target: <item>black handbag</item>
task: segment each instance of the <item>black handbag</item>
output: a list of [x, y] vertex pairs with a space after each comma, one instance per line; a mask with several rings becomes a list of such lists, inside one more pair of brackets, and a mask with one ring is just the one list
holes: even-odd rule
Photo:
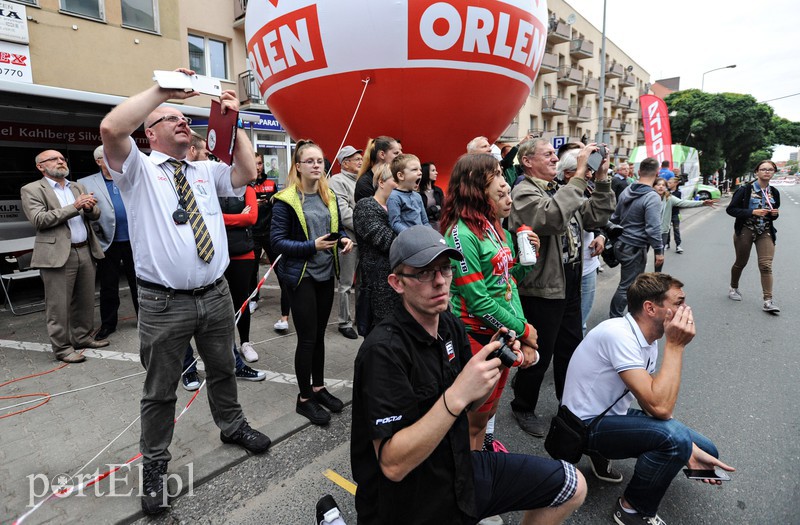
[[552, 418], [550, 428], [544, 443], [545, 449], [551, 457], [574, 464], [578, 463], [586, 448], [589, 431], [614, 405], [628, 393], [627, 388], [621, 396], [588, 425], [579, 418], [565, 405], [560, 406], [556, 415]]
[[615, 267], [620, 264], [616, 256], [614, 246], [616, 241], [624, 231], [623, 227], [617, 224], [610, 222], [602, 232], [606, 239], [604, 249], [601, 256], [606, 265], [611, 268]]

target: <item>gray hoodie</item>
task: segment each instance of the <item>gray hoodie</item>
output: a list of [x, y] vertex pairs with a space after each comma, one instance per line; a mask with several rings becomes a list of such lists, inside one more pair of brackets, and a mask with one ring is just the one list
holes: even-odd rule
[[653, 248], [656, 255], [663, 254], [663, 249], [661, 231], [661, 224], [662, 218], [660, 197], [650, 185], [636, 183], [629, 186], [620, 194], [615, 211], [610, 220], [623, 226], [624, 230], [619, 240], [631, 246], [642, 248], [649, 246]]

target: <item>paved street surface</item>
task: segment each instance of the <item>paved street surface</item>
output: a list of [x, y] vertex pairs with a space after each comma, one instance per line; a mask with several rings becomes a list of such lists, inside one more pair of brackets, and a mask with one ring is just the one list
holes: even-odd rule
[[[762, 312], [758, 274], [754, 252], [739, 287], [745, 299], [740, 304], [726, 299], [732, 256], [733, 219], [724, 213], [725, 199], [717, 210], [699, 209], [683, 213], [684, 255], [668, 252], [664, 270], [682, 280], [698, 326], [698, 335], [685, 353], [683, 383], [675, 416], [715, 440], [724, 460], [738, 469], [721, 488], [676, 478], [658, 512], [668, 524], [725, 524], [800, 523], [797, 501], [800, 494], [800, 418], [793, 411], [800, 403], [797, 389], [799, 361], [793, 328], [800, 302], [793, 261], [800, 260], [800, 244], [793, 226], [799, 219], [800, 188], [781, 187], [782, 204], [775, 263], [775, 301], [783, 310], [779, 317]], [[327, 493], [333, 494], [351, 525], [356, 522], [353, 497], [333, 479], [352, 480], [349, 465], [350, 409], [334, 417], [329, 428], [308, 427], [294, 412], [296, 388], [291, 382], [294, 337], [275, 339], [271, 327], [276, 317], [275, 290], [268, 290], [254, 319], [253, 338], [261, 358], [256, 367], [275, 372], [266, 383], [239, 383], [242, 405], [251, 424], [279, 441], [266, 455], [255, 457], [220, 442], [203, 393], [176, 426], [170, 471], [182, 476], [184, 494], [175, 501], [170, 513], [153, 521], [142, 518], [136, 496], [94, 496], [94, 487], [81, 496], [46, 502], [25, 523], [260, 523], [290, 524], [313, 523], [316, 499]], [[41, 473], [49, 479], [61, 473], [73, 474], [137, 418], [142, 379], [141, 375], [55, 398], [41, 408], [0, 420], [0, 521], [4, 523], [26, 512], [30, 497], [29, 476]], [[104, 358], [97, 357], [42, 376], [0, 387], [0, 397], [39, 392], [57, 393], [140, 372], [134, 320], [124, 320]], [[42, 313], [16, 317], [4, 311], [0, 315], [0, 382], [55, 367], [50, 353], [39, 351], [47, 341]], [[584, 525], [613, 522], [609, 511], [624, 487], [595, 481], [585, 460], [578, 464], [590, 483], [586, 504], [568, 523]], [[333, 380], [350, 380], [358, 342], [345, 339], [336, 331], [335, 314], [329, 327], [327, 375]], [[523, 434], [512, 419], [505, 394], [498, 417], [497, 434], [510, 451], [545, 455], [541, 441]], [[107, 464], [123, 462], [136, 454], [139, 426], [135, 424], [82, 472], [105, 471]], [[600, 276], [590, 328], [605, 319], [619, 272], [607, 269]], [[116, 479], [116, 494], [136, 491], [139, 474], [135, 467], [124, 482]], [[557, 410], [554, 395], [543, 394], [540, 412], [549, 419]], [[632, 474], [633, 460], [615, 463], [628, 480]], [[340, 384], [335, 392], [350, 400], [349, 383]], [[179, 411], [191, 395], [179, 388]], [[506, 523], [519, 523], [520, 513], [505, 514]], [[0, 405], [6, 407], [27, 399], [2, 399]], [[108, 494], [111, 483], [104, 479], [97, 490]], [[43, 481], [37, 482], [35, 502], [41, 499]], [[124, 315], [131, 315], [130, 302], [123, 298]], [[553, 392], [549, 375], [542, 389]], [[187, 480], [192, 479], [191, 494], [185, 494]]]

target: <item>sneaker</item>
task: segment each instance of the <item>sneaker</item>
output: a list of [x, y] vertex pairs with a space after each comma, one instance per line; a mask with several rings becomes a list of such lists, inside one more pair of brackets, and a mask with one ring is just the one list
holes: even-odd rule
[[333, 523], [344, 523], [341, 514], [341, 512], [333, 497], [329, 494], [322, 497], [316, 504], [316, 523], [319, 525]]
[[736, 301], [740, 301], [742, 300], [742, 296], [739, 291], [738, 288], [730, 288], [729, 294], [728, 295], [729, 299]]
[[230, 444], [236, 444], [254, 454], [259, 454], [267, 451], [271, 444], [270, 438], [264, 434], [251, 428], [245, 419], [237, 430], [229, 437], [220, 432], [220, 438], [223, 443]]
[[248, 342], [241, 343], [240, 353], [244, 360], [248, 362], [253, 362], [258, 361], [259, 357], [257, 353], [254, 349], [252, 343]]
[[255, 312], [258, 308], [258, 304], [257, 301], [252, 301], [252, 299], [249, 303], [249, 310], [251, 314]]
[[651, 517], [645, 517], [638, 513], [630, 513], [625, 511], [622, 506], [620, 498], [617, 499], [613, 515], [615, 522], [620, 525], [667, 525], [658, 515]]
[[150, 463], [144, 464], [142, 470], [142, 488], [141, 505], [143, 512], [147, 515], [155, 515], [164, 512], [170, 507], [164, 493], [164, 480], [166, 476], [168, 461], [161, 460]]
[[274, 330], [280, 332], [288, 331], [289, 327], [288, 321], [280, 319], [274, 323]]
[[341, 327], [341, 325], [338, 329], [341, 334], [345, 337], [349, 339], [358, 339], [358, 335], [356, 331], [351, 327], [347, 326]]
[[765, 301], [762, 307], [763, 311], [776, 314], [780, 312], [780, 308], [770, 299]]
[[684, 251], [681, 246], [676, 246], [676, 253], [680, 254], [684, 253]]
[[324, 387], [322, 390], [313, 392], [313, 399], [318, 403], [332, 412], [337, 413], [341, 412], [343, 410], [344, 406], [343, 402], [339, 399], [328, 392]]
[[594, 474], [598, 479], [611, 483], [620, 483], [623, 481], [623, 477], [622, 473], [612, 467], [611, 461], [598, 454], [589, 454], [591, 469]]
[[182, 384], [184, 389], [188, 391], [195, 391], [199, 389], [201, 385], [199, 378], [196, 371], [191, 371], [185, 373], [182, 378]]
[[536, 416], [533, 411], [527, 412], [512, 410], [513, 415], [521, 429], [525, 432], [534, 437], [543, 438], [547, 429], [547, 422], [540, 417]]
[[299, 394], [298, 394], [296, 406], [296, 412], [310, 420], [312, 424], [319, 425], [327, 425], [330, 420], [330, 415], [314, 398], [301, 402]]
[[248, 381], [252, 381], [256, 382], [265, 380], [266, 376], [266, 372], [258, 370], [253, 369], [245, 364], [241, 369], [236, 370], [235, 375], [237, 379]]
[[668, 250], [670, 248], [670, 244], [666, 244], [664, 247], [664, 250]]
[[503, 525], [504, 523], [503, 519], [498, 515], [485, 518], [479, 521], [477, 525]]

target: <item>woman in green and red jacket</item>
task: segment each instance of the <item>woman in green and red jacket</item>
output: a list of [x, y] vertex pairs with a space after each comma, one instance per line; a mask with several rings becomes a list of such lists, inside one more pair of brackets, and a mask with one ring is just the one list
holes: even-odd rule
[[[535, 328], [525, 320], [517, 291], [516, 282], [527, 274], [533, 266], [526, 267], [518, 264], [510, 233], [503, 229], [500, 223], [511, 211], [510, 189], [495, 158], [487, 154], [466, 154], [459, 159], [453, 169], [443, 207], [441, 222], [446, 242], [464, 255], [464, 260], [455, 266], [451, 292], [451, 304], [453, 311], [465, 325], [474, 354], [486, 345], [494, 334], [503, 327], [514, 331], [522, 344], [524, 359], [521, 366], [526, 368], [537, 361]], [[469, 413], [471, 446], [473, 450], [482, 450], [487, 421], [494, 415], [508, 375], [505, 368], [493, 393], [479, 411]], [[528, 239], [538, 248], [539, 238], [531, 231]]]

